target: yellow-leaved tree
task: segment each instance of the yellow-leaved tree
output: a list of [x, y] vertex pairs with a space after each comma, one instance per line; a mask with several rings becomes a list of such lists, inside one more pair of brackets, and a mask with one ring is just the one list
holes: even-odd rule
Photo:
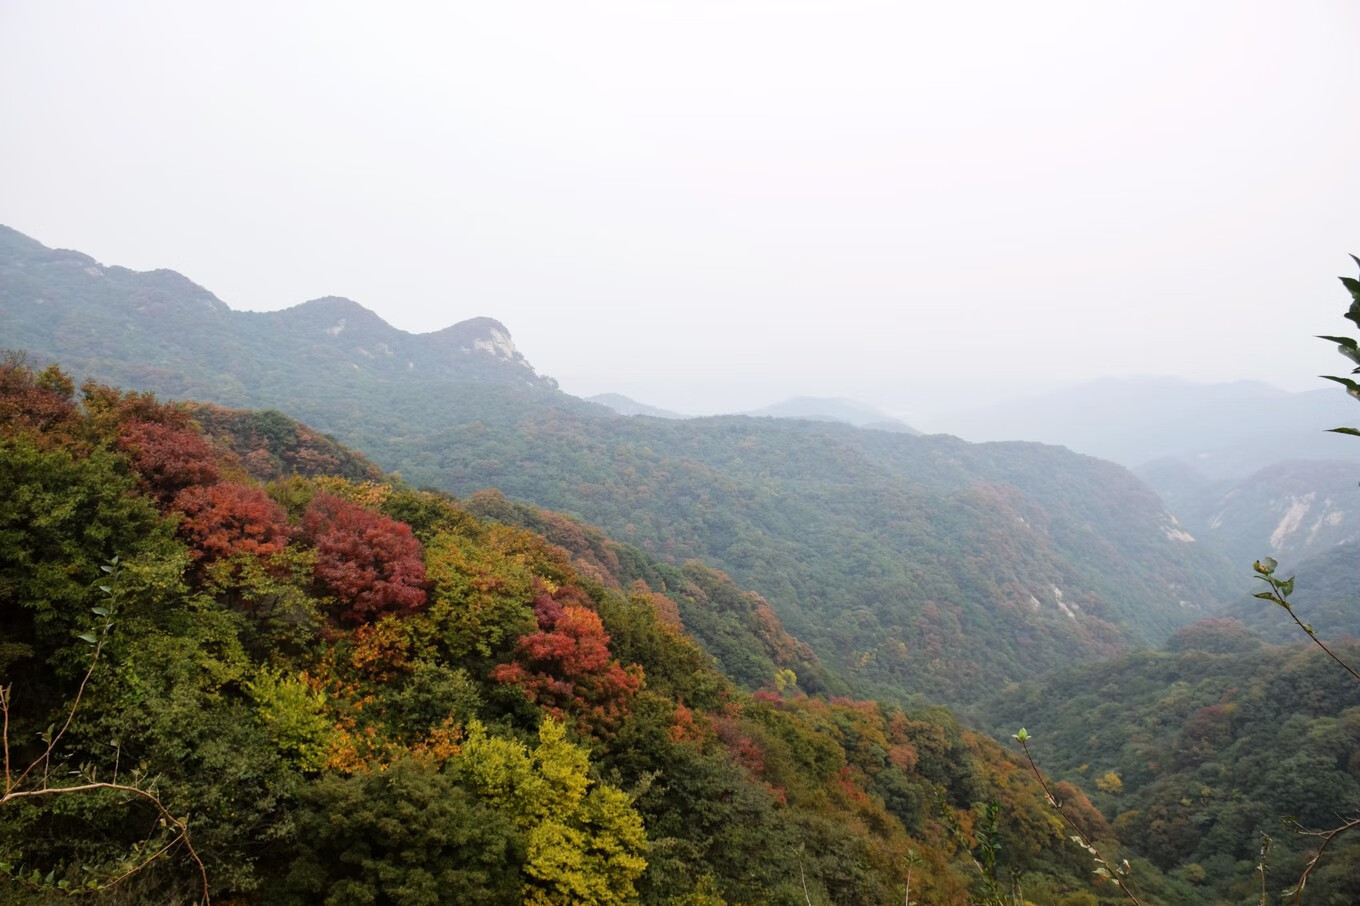
[[512, 817], [527, 837], [523, 902], [537, 906], [572, 903], [605, 906], [628, 903], [636, 899], [634, 883], [645, 870], [646, 835], [642, 820], [624, 791], [589, 778], [587, 752], [567, 741], [565, 726], [546, 717], [539, 728], [539, 744], [532, 751], [516, 741], [489, 735], [479, 723], [470, 724], [460, 760], [464, 776], [479, 795]]

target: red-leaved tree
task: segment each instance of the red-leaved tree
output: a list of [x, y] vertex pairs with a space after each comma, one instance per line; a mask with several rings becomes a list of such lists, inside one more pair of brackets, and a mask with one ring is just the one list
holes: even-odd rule
[[189, 486], [176, 495], [172, 508], [183, 515], [177, 531], [188, 544], [192, 556], [202, 566], [241, 552], [264, 559], [284, 550], [289, 540], [290, 530], [285, 511], [258, 487], [230, 482]]
[[303, 530], [316, 547], [315, 580], [339, 600], [338, 619], [350, 625], [372, 622], [384, 614], [405, 614], [420, 608], [426, 603], [426, 575], [421, 546], [408, 525], [368, 510], [334, 495], [319, 492], [311, 501], [303, 518]]
[[527, 696], [557, 720], [573, 722], [584, 732], [607, 733], [625, 717], [632, 698], [642, 684], [642, 668], [635, 664], [625, 668], [611, 656], [608, 646], [610, 639], [597, 613], [589, 607], [585, 594], [573, 586], [562, 586], [554, 595], [541, 588], [533, 603], [540, 631], [520, 637], [515, 661], [497, 666], [491, 675], [499, 682], [520, 686]]
[[127, 454], [144, 490], [166, 505], [173, 501], [180, 492], [193, 486], [214, 484], [219, 478], [218, 453], [208, 441], [190, 427], [178, 427], [156, 422], [134, 420], [122, 424], [119, 429], [118, 444]]

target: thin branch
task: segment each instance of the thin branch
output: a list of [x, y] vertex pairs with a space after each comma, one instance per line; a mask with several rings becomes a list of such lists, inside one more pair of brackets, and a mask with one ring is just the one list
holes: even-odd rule
[[9, 730], [9, 720], [10, 716], [9, 705], [12, 688], [12, 682], [10, 685], [0, 688], [0, 710], [3, 710], [3, 748], [4, 760], [5, 794], [9, 793], [13, 788], [11, 765], [10, 761]]
[[1312, 627], [1298, 618], [1288, 598], [1293, 588], [1293, 578], [1282, 580], [1275, 578], [1274, 572], [1277, 565], [1273, 558], [1265, 558], [1264, 561], [1256, 561], [1254, 568], [1258, 578], [1267, 583], [1272, 591], [1259, 593], [1255, 596], [1271, 601], [1284, 609], [1304, 633], [1333, 660], [1360, 683], [1360, 673], [1339, 657], [1319, 639]]
[[[1360, 683], [1360, 674], [1328, 648], [1317, 636], [1310, 626], [1302, 622], [1292, 610], [1292, 606], [1284, 605], [1286, 610], [1299, 627], [1330, 657]], [[1276, 603], [1285, 604], [1281, 600]]]
[[[44, 765], [44, 784], [46, 786], [48, 762], [58, 742], [71, 725], [84, 693], [96, 667], [107, 636], [107, 626], [95, 646], [90, 664], [80, 683], [76, 696], [69, 709], [64, 724], [58, 732], [50, 738], [46, 750], [25, 769], [12, 783], [8, 783], [8, 759], [9, 753], [7, 735], [6, 742], [7, 796], [9, 791], [18, 786], [40, 763]], [[6, 707], [6, 719], [9, 711]]]
[[1085, 847], [1106, 870], [1108, 877], [1115, 882], [1127, 897], [1137, 906], [1142, 906], [1141, 902], [1116, 871], [1111, 869], [1108, 863], [1082, 829], [1064, 810], [1052, 792], [1034, 760], [1027, 745], [1028, 735], [1022, 730], [1020, 734], [1016, 734], [1014, 738], [1019, 742], [1031, 769], [1042, 788], [1047, 798], [1067, 824], [1074, 830]]
[[812, 902], [808, 891], [802, 858], [804, 846], [800, 844], [799, 855], [799, 860], [800, 878], [805, 898], [808, 906], [812, 906]]
[[[155, 794], [135, 786], [106, 782], [95, 782], [64, 787], [45, 787], [40, 789], [11, 791], [0, 798], [0, 805], [16, 800], [103, 790], [121, 791], [146, 800], [156, 807], [164, 821], [177, 830], [176, 841], [182, 841], [189, 855], [197, 867], [203, 884], [204, 906], [210, 906], [210, 899], [206, 866], [190, 841], [186, 823], [173, 815]], [[143, 862], [147, 863], [166, 850], [162, 850]], [[129, 871], [124, 877], [134, 873]]]
[[[144, 868], [182, 843], [198, 870], [203, 890], [203, 906], [212, 906], [207, 868], [191, 842], [186, 819], [182, 820], [174, 816], [155, 793], [137, 786], [117, 782], [118, 765], [121, 757], [121, 745], [116, 743], [114, 782], [91, 782], [67, 786], [49, 786], [49, 780], [52, 757], [61, 739], [73, 723], [77, 711], [96, 668], [113, 624], [106, 621], [97, 639], [83, 638], [94, 643], [94, 649], [90, 661], [60, 729], [48, 739], [45, 750], [20, 773], [17, 778], [13, 775], [9, 731], [12, 685], [0, 687], [0, 710], [3, 714], [3, 728], [0, 733], [4, 764], [4, 793], [0, 797], [0, 806], [13, 801], [105, 790], [125, 793], [149, 801], [160, 814], [160, 822], [175, 831], [171, 840], [155, 852], [135, 862], [129, 870], [105, 883], [105, 888], [114, 886]], [[41, 781], [35, 789], [19, 788], [41, 763], [43, 767]], [[113, 575], [117, 568], [117, 557], [108, 565], [101, 568]], [[108, 618], [109, 610], [96, 608], [94, 612]], [[100, 586], [112, 598], [115, 592], [108, 586]]]
[[1304, 888], [1311, 873], [1320, 862], [1323, 854], [1326, 849], [1336, 837], [1347, 831], [1360, 826], [1360, 816], [1329, 830], [1323, 831], [1311, 831], [1305, 830], [1300, 827], [1295, 829], [1302, 835], [1320, 837], [1323, 841], [1305, 867], [1294, 890], [1294, 906], [1299, 906]]

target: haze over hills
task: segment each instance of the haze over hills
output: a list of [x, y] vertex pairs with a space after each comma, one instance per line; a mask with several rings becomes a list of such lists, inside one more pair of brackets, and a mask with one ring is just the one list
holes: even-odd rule
[[755, 417], [801, 418], [843, 422], [857, 427], [913, 434], [921, 434], [916, 429], [894, 417], [875, 408], [851, 399], [800, 396], [743, 413]]
[[637, 401], [621, 394], [613, 393], [604, 393], [586, 397], [589, 401], [604, 405], [620, 415], [643, 415], [660, 418], [686, 418], [690, 416]]
[[[965, 412], [940, 415], [928, 421], [930, 430], [946, 431], [971, 440], [1032, 440], [1057, 444], [1136, 468], [1157, 459], [1176, 459], [1188, 464], [1209, 479], [1241, 478], [1276, 462], [1291, 459], [1344, 459], [1360, 465], [1360, 445], [1325, 430], [1360, 420], [1360, 408], [1333, 387], [1295, 394], [1254, 381], [1208, 384], [1170, 378], [1107, 378]], [[1324, 347], [1319, 344], [1319, 369], [1328, 367]]]
[[1063, 663], [1157, 640], [1242, 592], [1246, 572], [1196, 543], [1152, 492], [1122, 467], [1051, 446], [1029, 443], [971, 444], [949, 437], [861, 430], [839, 422], [734, 416], [680, 420], [626, 418], [557, 390], [519, 355], [502, 325], [482, 318], [423, 336], [397, 331], [357, 303], [331, 297], [272, 314], [233, 313], [202, 287], [166, 271], [143, 274], [101, 266], [79, 253], [54, 251], [9, 230], [0, 243], [0, 306], [7, 341], [77, 372], [170, 396], [285, 410], [355, 446], [409, 480], [466, 495], [491, 486], [516, 499], [579, 515], [616, 538], [674, 562], [700, 557], [764, 596], [784, 622], [830, 665], [869, 687], [957, 702]]
[[[876, 408], [852, 399], [842, 398], [799, 396], [756, 409], [735, 413], [755, 417], [803, 419], [845, 423], [857, 427], [913, 434], [921, 433], [904, 422]], [[587, 397], [590, 401], [599, 403], [622, 415], [645, 415], [662, 418], [692, 418], [698, 416], [689, 416], [643, 403], [620, 394], [606, 393]]]

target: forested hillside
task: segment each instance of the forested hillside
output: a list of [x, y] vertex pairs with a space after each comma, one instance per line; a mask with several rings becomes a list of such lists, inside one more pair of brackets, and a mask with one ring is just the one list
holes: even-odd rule
[[[1015, 884], [1038, 902], [1079, 901], [1090, 869], [1014, 753], [958, 726], [944, 711], [803, 694], [836, 681], [757, 598], [702, 564], [670, 566], [568, 519], [486, 495], [465, 503], [382, 477], [367, 462], [278, 414], [179, 406], [89, 382], [78, 392], [56, 367], [35, 371], [11, 359], [0, 366], [0, 673], [6, 686], [5, 789], [0, 806], [0, 903], [57, 902], [63, 891], [112, 889], [109, 902], [330, 903], [598, 903], [864, 903], [911, 902], [978, 903]], [[1089, 808], [1081, 812], [1092, 835], [1109, 840], [1109, 826]]]
[[[1243, 904], [1260, 902], [1262, 879], [1258, 869], [1264, 837], [1270, 838], [1265, 887], [1270, 902], [1294, 886], [1322, 839], [1297, 832], [1329, 830], [1360, 814], [1360, 683], [1309, 643], [1269, 646], [1234, 620], [1221, 619], [1197, 624], [1178, 633], [1163, 650], [1135, 652], [1105, 663], [1077, 667], [1044, 682], [1014, 687], [989, 705], [987, 716], [999, 734], [1023, 724], [1034, 737], [1029, 746], [1045, 769], [1092, 790], [1092, 802], [1110, 819], [1122, 842], [1182, 884], [1179, 903]], [[1360, 903], [1360, 841], [1353, 833], [1337, 837], [1308, 881], [1306, 903]], [[1360, 645], [1334, 642], [1330, 646], [1352, 664], [1360, 664]], [[1253, 598], [1259, 610], [1277, 606]]]
[[504, 327], [484, 319], [418, 337], [395, 330], [351, 301], [320, 300], [270, 315], [231, 312], [205, 290], [170, 272], [133, 273], [5, 231], [0, 241], [0, 309], [10, 330], [5, 341], [86, 374], [175, 397], [281, 409], [352, 445], [414, 485], [467, 495], [494, 487], [513, 500], [569, 512], [675, 568], [698, 557], [759, 594], [784, 623], [848, 681], [889, 697], [963, 703], [1008, 681], [1035, 677], [1056, 666], [1159, 640], [1242, 593], [1239, 567], [1202, 548], [1144, 485], [1119, 466], [1038, 444], [969, 444], [946, 436], [920, 437], [825, 422], [736, 417], [684, 420], [625, 417], [555, 390], [515, 350]]

